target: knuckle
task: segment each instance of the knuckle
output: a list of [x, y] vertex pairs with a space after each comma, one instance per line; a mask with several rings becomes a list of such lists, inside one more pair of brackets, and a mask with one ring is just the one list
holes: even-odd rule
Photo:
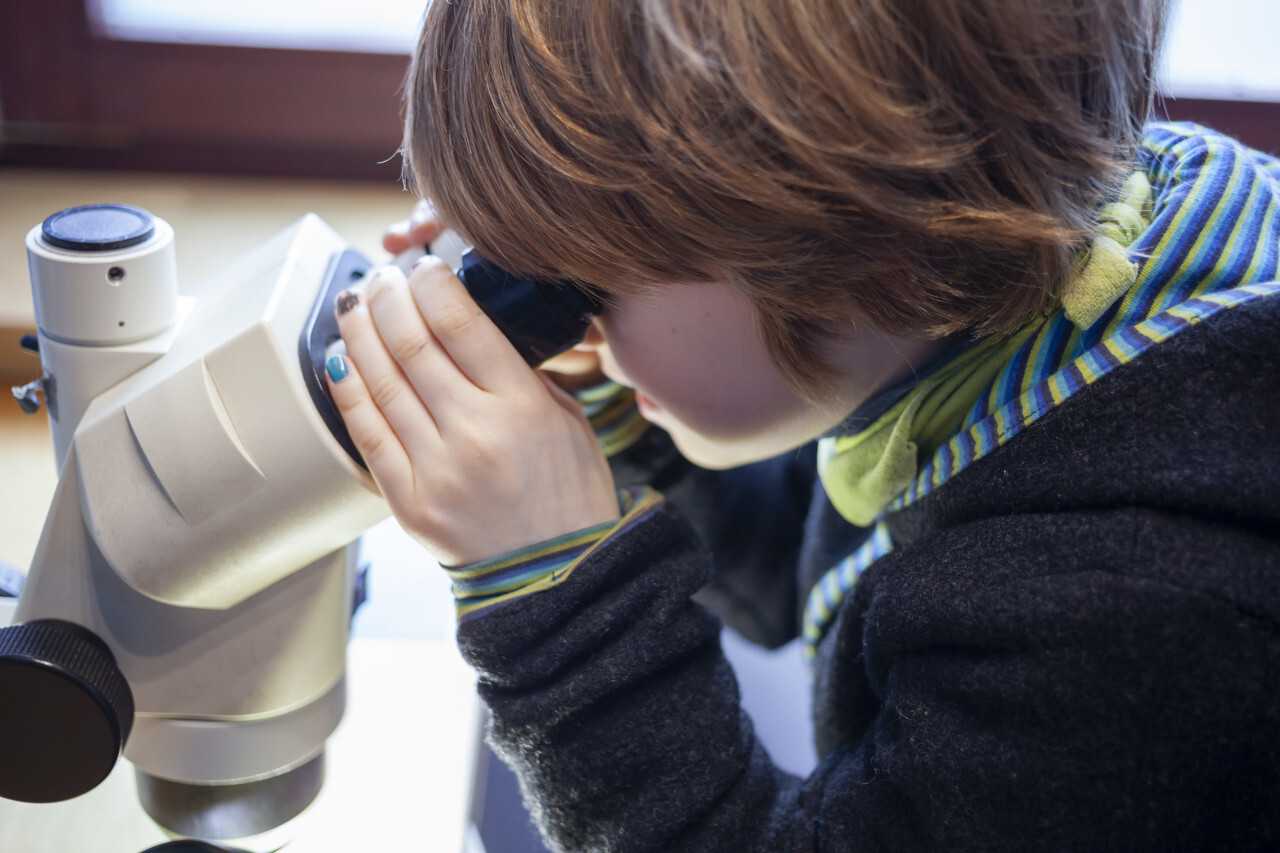
[[389, 446], [385, 435], [375, 430], [363, 430], [358, 433], [352, 433], [352, 441], [360, 451], [369, 465], [376, 469], [383, 461], [387, 453]]
[[410, 363], [418, 359], [425, 354], [431, 343], [430, 334], [424, 329], [402, 335], [388, 345], [393, 357], [402, 364]]
[[481, 315], [479, 309], [469, 309], [457, 301], [447, 301], [437, 306], [434, 312], [432, 327], [441, 335], [447, 337], [458, 337], [466, 334]]
[[375, 406], [381, 410], [385, 410], [399, 399], [404, 390], [403, 383], [397, 375], [387, 374], [372, 379], [368, 384], [369, 393]]
[[541, 398], [533, 394], [523, 393], [517, 393], [507, 398], [507, 404], [511, 419], [516, 423], [532, 424], [545, 422], [548, 416], [546, 403], [549, 398]]
[[484, 433], [474, 437], [471, 444], [470, 453], [472, 464], [485, 471], [503, 467], [510, 457], [511, 446], [508, 442], [500, 440], [494, 435], [490, 433]]
[[369, 411], [375, 406], [371, 399], [363, 398], [339, 406], [352, 441], [371, 468], [376, 470], [382, 462], [391, 448], [388, 442], [389, 437], [371, 417], [377, 413]]

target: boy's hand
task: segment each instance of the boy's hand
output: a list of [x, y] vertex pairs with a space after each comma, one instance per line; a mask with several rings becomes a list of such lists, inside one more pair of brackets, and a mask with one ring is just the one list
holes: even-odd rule
[[[426, 247], [439, 238], [445, 229], [431, 203], [425, 199], [417, 202], [410, 217], [389, 226], [383, 236], [382, 241], [383, 248], [395, 257], [415, 247]], [[604, 381], [605, 377], [601, 371], [599, 358], [593, 351], [571, 350], [551, 359], [541, 366], [560, 387], [572, 391], [593, 386]]]
[[561, 388], [571, 392], [595, 386], [605, 382], [606, 378], [601, 369], [601, 361], [598, 352], [573, 348], [542, 363], [539, 369], [547, 374], [549, 378]]
[[420, 248], [428, 246], [437, 239], [445, 229], [431, 203], [424, 199], [417, 202], [409, 218], [392, 224], [387, 229], [382, 238], [383, 248], [394, 257], [414, 247]]
[[396, 267], [380, 267], [368, 276], [367, 294], [343, 293], [339, 298], [339, 325], [349, 356], [329, 360], [329, 388], [356, 445], [401, 525], [447, 566], [471, 563], [620, 517], [609, 466], [579, 405], [537, 371], [530, 369], [443, 262], [430, 256], [414, 268], [408, 282]]

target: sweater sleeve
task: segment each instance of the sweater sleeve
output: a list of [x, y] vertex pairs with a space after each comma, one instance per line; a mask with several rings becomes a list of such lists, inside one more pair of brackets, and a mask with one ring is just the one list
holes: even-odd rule
[[[659, 501], [621, 530], [595, 543], [564, 583], [459, 627], [459, 647], [479, 672], [481, 695], [492, 711], [491, 743], [519, 775], [532, 812], [557, 851], [724, 851], [1244, 849], [1231, 843], [1277, 829], [1265, 806], [1276, 797], [1277, 712], [1274, 689], [1257, 690], [1277, 664], [1276, 612], [1256, 612], [1216, 593], [1195, 572], [1176, 578], [1129, 574], [1134, 523], [1154, 524], [1173, 539], [1171, 557], [1189, 567], [1236, 541], [1229, 531], [1201, 529], [1179, 536], [1177, 523], [1136, 514], [981, 522], [922, 547], [904, 547], [868, 571], [824, 643], [817, 694], [828, 718], [820, 766], [805, 780], [775, 768], [740, 709], [736, 681], [719, 648], [717, 619], [689, 598], [711, 571], [708, 557], [687, 524]], [[1239, 552], [1241, 575], [1259, 583], [1275, 549]], [[1077, 555], [1069, 565], [1053, 560], [1068, 543]]]
[[693, 529], [660, 499], [625, 518], [620, 527], [590, 547], [562, 583], [478, 618], [459, 622], [458, 648], [479, 673], [479, 692], [492, 712], [490, 743], [516, 772], [535, 820], [556, 850], [747, 850], [732, 841], [759, 838], [779, 799], [794, 796], [799, 782], [774, 769], [741, 709], [734, 676], [719, 647], [719, 620], [690, 597], [710, 577], [711, 561]]
[[[714, 557], [714, 571], [696, 597], [746, 639], [768, 647], [779, 647], [797, 636], [800, 604], [808, 590], [797, 590], [797, 567], [809, 517], [815, 501], [824, 501], [816, 475], [816, 446], [808, 446], [756, 464], [718, 471], [699, 468], [682, 457], [664, 430], [646, 426], [637, 414], [632, 390], [610, 383], [577, 394], [610, 460], [616, 484], [622, 488], [643, 485], [656, 489], [689, 522]], [[848, 552], [859, 538], [855, 530], [849, 544], [841, 543]], [[845, 553], [831, 554], [832, 564]]]

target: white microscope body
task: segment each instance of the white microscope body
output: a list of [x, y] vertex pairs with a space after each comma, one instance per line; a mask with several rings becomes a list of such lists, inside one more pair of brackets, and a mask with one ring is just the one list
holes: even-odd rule
[[[229, 268], [197, 301], [177, 294], [172, 227], [133, 207], [96, 205], [58, 213], [26, 236], [46, 397], [60, 478], [10, 632], [32, 631], [0, 642], [0, 724], [25, 726], [32, 746], [0, 768], [0, 796], [40, 802], [72, 797], [98, 784], [122, 752], [137, 768], [140, 798], [150, 814], [172, 833], [210, 839], [238, 839], [271, 831], [303, 811], [321, 787], [324, 744], [343, 714], [345, 658], [356, 568], [353, 540], [390, 512], [330, 411], [326, 420], [319, 368], [307, 354], [308, 330], [331, 321], [332, 294], [352, 284], [368, 264], [312, 214]], [[47, 709], [67, 694], [66, 720]], [[46, 705], [21, 704], [21, 696], [38, 693]], [[84, 672], [83, 657], [98, 660]]]
[[[13, 735], [0, 768], [0, 797], [35, 802], [63, 801], [94, 788], [122, 755], [136, 765], [140, 802], [159, 824], [178, 835], [278, 849], [286, 825], [310, 805], [323, 781], [323, 749], [345, 709], [344, 664], [356, 582], [355, 539], [390, 513], [329, 399], [322, 373], [328, 349], [339, 341], [332, 305], [337, 294], [356, 283], [371, 265], [314, 215], [304, 218], [204, 287], [199, 301], [178, 295], [171, 226], [140, 209], [122, 205], [89, 205], [52, 215], [26, 237], [44, 377], [16, 394], [28, 410], [38, 405], [37, 386], [45, 392], [60, 478], [11, 627], [0, 627], [0, 729]], [[586, 284], [509, 275], [448, 234], [435, 252], [456, 265], [458, 277], [527, 363], [535, 366], [578, 342], [602, 305]]]

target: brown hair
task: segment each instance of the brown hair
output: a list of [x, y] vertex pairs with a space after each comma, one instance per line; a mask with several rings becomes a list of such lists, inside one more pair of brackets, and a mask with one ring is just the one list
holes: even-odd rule
[[966, 329], [982, 335], [1012, 331], [1048, 304], [1066, 282], [1075, 252], [1092, 236], [1095, 212], [1130, 168], [1149, 107], [1165, 0], [436, 0], [428, 9], [406, 88], [404, 156], [408, 183], [496, 263], [526, 274], [571, 278], [617, 294], [661, 282], [727, 279], [743, 290], [759, 309], [762, 334], [780, 368], [798, 389], [817, 396], [831, 374], [820, 355], [822, 332], [856, 316], [893, 335], [941, 336]]

